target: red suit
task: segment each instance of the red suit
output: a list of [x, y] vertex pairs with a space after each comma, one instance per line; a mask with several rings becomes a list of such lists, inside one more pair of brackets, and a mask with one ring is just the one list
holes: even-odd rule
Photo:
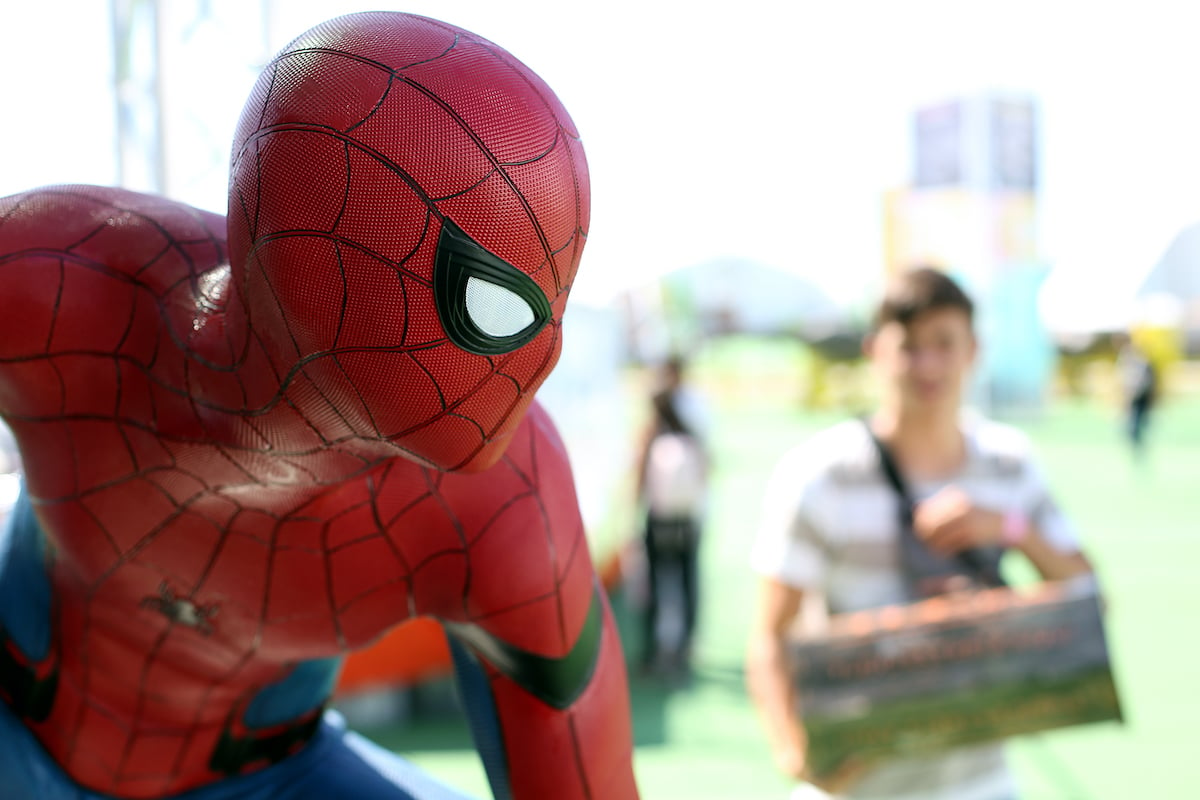
[[0, 693], [68, 776], [92, 791], [132, 798], [155, 798], [259, 770], [303, 750], [321, 715], [340, 656], [418, 614], [439, 618], [451, 634], [459, 667], [478, 670], [471, 707], [476, 732], [498, 756], [487, 763], [494, 791], [517, 800], [626, 800], [636, 797], [624, 665], [608, 606], [594, 576], [563, 443], [532, 397], [559, 355], [562, 314], [589, 227], [588, 173], [578, 134], [550, 88], [509, 53], [465, 31], [421, 17], [375, 12], [335, 19], [299, 37], [265, 69], [246, 106], [233, 143], [228, 219], [153, 196], [97, 187], [51, 187], [0, 200], [0, 410], [20, 443], [32, 516], [26, 565], [7, 569], [45, 587], [45, 603], [0, 620]]

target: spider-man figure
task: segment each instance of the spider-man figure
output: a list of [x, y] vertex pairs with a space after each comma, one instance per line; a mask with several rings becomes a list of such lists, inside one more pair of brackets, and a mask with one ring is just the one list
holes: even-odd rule
[[545, 83], [502, 49], [461, 29], [410, 14], [370, 13], [334, 19], [301, 36], [265, 68], [234, 136], [228, 219], [155, 197], [110, 188], [53, 186], [0, 200], [0, 410], [20, 445], [27, 484], [0, 552], [0, 763], [6, 798], [322, 798], [426, 798], [458, 796], [332, 723], [323, 713], [343, 654], [415, 615], [437, 617], [449, 632], [463, 696], [495, 797], [516, 800], [628, 800], [636, 797], [624, 664], [611, 615], [592, 568], [562, 442], [532, 396], [558, 357], [561, 318], [589, 225], [588, 174], [570, 118]]

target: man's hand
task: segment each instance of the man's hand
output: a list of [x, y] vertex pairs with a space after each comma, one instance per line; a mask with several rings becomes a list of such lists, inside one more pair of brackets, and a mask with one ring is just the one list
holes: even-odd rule
[[963, 490], [955, 486], [949, 486], [917, 505], [914, 510], [913, 523], [916, 534], [931, 550], [941, 555], [951, 555], [968, 549], [1001, 543], [1004, 526], [1004, 517], [1003, 513], [978, 507]]
[[807, 765], [807, 734], [803, 726], [797, 723], [789, 736], [780, 736], [773, 742], [772, 755], [777, 768], [785, 775], [797, 781], [805, 780], [808, 776]]
[[807, 756], [807, 733], [802, 723], [798, 722], [795, 727], [795, 736], [789, 737], [786, 743], [780, 743], [775, 746], [773, 754], [777, 768], [787, 776], [800, 782], [809, 783], [832, 795], [839, 795], [849, 789], [862, 777], [868, 766], [864, 760], [853, 757], [843, 762], [831, 772], [820, 776], [814, 776], [809, 768]]
[[1061, 551], [1046, 541], [1035, 523], [1018, 517], [1016, 526], [1009, 526], [1003, 513], [977, 506], [962, 489], [951, 485], [918, 504], [914, 510], [913, 523], [915, 533], [931, 550], [945, 556], [980, 546], [999, 545], [1018, 548], [1045, 580], [1060, 580], [1091, 572], [1092, 568], [1086, 556], [1078, 550]]

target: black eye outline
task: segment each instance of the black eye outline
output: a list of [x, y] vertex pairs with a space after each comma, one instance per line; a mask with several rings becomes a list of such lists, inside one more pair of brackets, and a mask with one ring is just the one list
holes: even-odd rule
[[[464, 350], [479, 355], [499, 355], [515, 350], [532, 340], [552, 318], [551, 306], [540, 287], [527, 275], [490, 252], [472, 239], [449, 218], [442, 220], [435, 259], [433, 281], [435, 305], [442, 324], [452, 342]], [[515, 334], [497, 337], [485, 332], [474, 323], [467, 309], [466, 296], [468, 280], [473, 277], [508, 290], [526, 302], [533, 315], [533, 322]]]

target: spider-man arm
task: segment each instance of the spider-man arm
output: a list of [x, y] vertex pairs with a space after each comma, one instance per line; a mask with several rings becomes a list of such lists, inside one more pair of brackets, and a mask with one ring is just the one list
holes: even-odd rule
[[619, 643], [605, 597], [597, 590], [592, 610], [570, 653], [561, 657], [546, 657], [508, 647], [479, 628], [469, 632], [451, 626], [451, 647], [458, 679], [473, 734], [496, 800], [527, 800], [550, 797], [579, 800], [601, 797], [628, 800], [638, 797], [632, 772], [627, 689]]
[[471, 566], [466, 620], [446, 620], [458, 678], [474, 734], [496, 800], [598, 800], [632, 800], [638, 796], [633, 771], [628, 689], [621, 646], [606, 595], [599, 584], [590, 559], [566, 455], [546, 415], [535, 405], [515, 436], [504, 460], [487, 473], [487, 486], [500, 488], [513, 499], [469, 548]]

